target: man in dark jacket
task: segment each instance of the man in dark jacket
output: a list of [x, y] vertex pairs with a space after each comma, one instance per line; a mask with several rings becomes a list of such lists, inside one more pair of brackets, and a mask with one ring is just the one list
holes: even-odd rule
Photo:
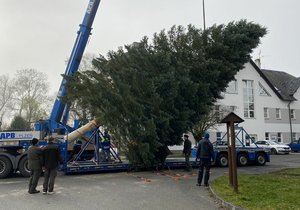
[[211, 164], [211, 160], [214, 160], [214, 152], [212, 143], [209, 140], [209, 134], [205, 132], [204, 137], [200, 142], [199, 141], [196, 157], [197, 160], [200, 159], [200, 165], [198, 175], [198, 182], [197, 186], [201, 186], [202, 181], [203, 177], [204, 167], [205, 169], [205, 174], [204, 181], [204, 185], [206, 186], [210, 185], [208, 183], [210, 171]]
[[48, 144], [43, 150], [44, 169], [45, 169], [44, 177], [43, 190], [43, 194], [46, 194], [48, 191], [48, 194], [53, 194], [55, 179], [57, 175], [57, 169], [60, 163], [62, 163], [62, 158], [60, 154], [60, 151], [58, 147], [55, 143], [53, 137], [48, 138]]
[[184, 137], [184, 144], [183, 153], [185, 157], [186, 169], [188, 171], [192, 170], [191, 169], [190, 161], [189, 160], [191, 153], [191, 141], [187, 138], [189, 138], [189, 136], [185, 134]]
[[41, 192], [37, 190], [36, 189], [37, 185], [42, 172], [42, 152], [41, 148], [37, 146], [38, 140], [39, 139], [33, 138], [31, 142], [32, 144], [33, 145], [29, 147], [28, 152], [28, 167], [30, 170], [29, 188], [28, 193], [32, 194]]

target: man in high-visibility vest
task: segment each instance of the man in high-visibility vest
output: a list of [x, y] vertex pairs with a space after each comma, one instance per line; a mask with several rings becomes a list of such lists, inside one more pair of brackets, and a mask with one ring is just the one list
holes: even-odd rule
[[111, 161], [110, 154], [110, 136], [107, 129], [105, 129], [104, 134], [101, 140], [102, 157], [104, 162], [109, 162]]

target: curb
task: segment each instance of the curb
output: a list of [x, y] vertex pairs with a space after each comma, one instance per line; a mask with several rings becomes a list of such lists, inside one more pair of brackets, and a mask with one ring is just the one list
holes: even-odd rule
[[209, 185], [209, 190], [212, 195], [213, 198], [217, 200], [218, 203], [220, 203], [220, 205], [226, 209], [231, 210], [246, 210], [238, 206], [236, 206], [228, 202], [227, 202], [220, 197], [215, 193], [211, 187], [211, 185]]

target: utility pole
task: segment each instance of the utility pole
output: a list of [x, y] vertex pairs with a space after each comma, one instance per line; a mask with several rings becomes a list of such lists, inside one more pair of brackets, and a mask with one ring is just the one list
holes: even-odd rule
[[[291, 111], [290, 104], [294, 101], [290, 100], [288, 103], [288, 107], [289, 117], [290, 131], [290, 143], [294, 142], [293, 141], [293, 140], [292, 133], [293, 135], [292, 126], [291, 115]], [[290, 96], [292, 96], [291, 94]]]
[[205, 16], [205, 0], [202, 0], [203, 14], [203, 25], [205, 31], [206, 29]]

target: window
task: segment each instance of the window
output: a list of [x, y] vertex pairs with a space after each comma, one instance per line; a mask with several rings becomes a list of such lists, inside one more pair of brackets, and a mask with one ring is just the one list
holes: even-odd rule
[[277, 140], [278, 142], [282, 142], [282, 134], [281, 133], [277, 133]]
[[247, 118], [254, 118], [254, 96], [253, 85], [253, 81], [251, 80], [243, 80], [243, 94], [244, 112], [244, 117]]
[[222, 133], [220, 132], [216, 132], [216, 139], [217, 141], [221, 141], [222, 139]]
[[215, 105], [214, 108], [214, 115], [216, 119], [217, 122], [220, 122], [221, 118], [220, 105]]
[[264, 117], [265, 119], [269, 119], [269, 109], [265, 107], [264, 108]]
[[297, 134], [296, 133], [292, 133], [292, 139], [293, 141], [297, 140]]
[[226, 93], [233, 94], [234, 94], [238, 93], [238, 89], [237, 82], [238, 81], [234, 80], [230, 82], [229, 81], [228, 86], [226, 90]]
[[290, 115], [291, 119], [296, 119], [295, 110], [293, 109], [290, 110]]
[[281, 110], [278, 108], [276, 108], [276, 119], [281, 119]]
[[270, 134], [266, 132], [265, 135], [265, 140], [270, 140]]
[[267, 90], [265, 89], [261, 83], [259, 83], [259, 95], [262, 96], [271, 96]]

